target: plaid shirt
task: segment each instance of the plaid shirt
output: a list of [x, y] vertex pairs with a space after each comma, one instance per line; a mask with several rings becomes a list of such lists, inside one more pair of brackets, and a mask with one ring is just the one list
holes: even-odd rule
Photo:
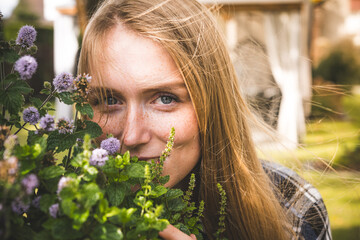
[[272, 162], [262, 161], [263, 168], [275, 186], [279, 190], [281, 195], [280, 200], [282, 206], [288, 209], [289, 214], [292, 221], [293, 230], [296, 235], [293, 239], [318, 240], [330, 240], [332, 239], [329, 221], [327, 211], [321, 196], [317, 189], [307, 182], [293, 171], [283, 166]]

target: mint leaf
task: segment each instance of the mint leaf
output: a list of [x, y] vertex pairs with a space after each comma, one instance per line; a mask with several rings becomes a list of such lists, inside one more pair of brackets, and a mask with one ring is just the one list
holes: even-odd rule
[[130, 177], [137, 178], [145, 178], [145, 170], [144, 166], [138, 163], [134, 163], [130, 165], [129, 166], [127, 169], [127, 173]]
[[32, 97], [31, 96], [30, 101], [38, 110], [40, 106], [41, 106], [42, 102], [39, 98], [38, 98]]
[[11, 83], [9, 87], [5, 90], [0, 90], [0, 105], [1, 103], [4, 105], [5, 109], [9, 111], [10, 114], [18, 114], [18, 113], [21, 109], [21, 108], [24, 103], [24, 96], [22, 95], [30, 93], [32, 90], [26, 82], [22, 80], [15, 80], [13, 79], [13, 75], [7, 79], [11, 82]]
[[7, 86], [11, 83], [16, 81], [17, 79], [18, 81], [18, 75], [17, 75], [13, 73], [8, 75], [7, 75], [4, 80], [5, 87], [6, 86]]
[[60, 141], [60, 139], [58, 131], [54, 131], [52, 132], [48, 135], [47, 142], [47, 149], [50, 150], [55, 150], [58, 145], [59, 145]]
[[179, 189], [169, 189], [165, 195], [166, 198], [170, 200], [171, 199], [173, 199], [181, 197], [183, 195], [183, 191]]
[[15, 50], [10, 47], [8, 43], [4, 43], [1, 50], [0, 59], [1, 62], [5, 61], [9, 63], [14, 63], [18, 60], [19, 56]]
[[75, 102], [72, 99], [72, 93], [68, 92], [63, 92], [58, 94], [60, 101], [61, 101], [68, 105], [71, 105]]
[[167, 193], [168, 189], [165, 187], [161, 185], [159, 185], [154, 188], [152, 190], [150, 194], [151, 197], [159, 197]]
[[41, 170], [40, 169], [39, 175], [44, 179], [49, 179], [57, 177], [65, 173], [65, 171], [63, 167], [59, 166], [52, 166], [45, 168]]
[[114, 225], [109, 223], [104, 223], [106, 224], [98, 225], [97, 225], [91, 235], [92, 240], [93, 239], [106, 240], [120, 240], [124, 238], [123, 234], [120, 228], [119, 228]]
[[171, 176], [167, 175], [165, 176], [160, 176], [159, 179], [159, 183], [163, 185], [164, 185], [169, 181], [170, 177]]
[[183, 210], [186, 206], [184, 202], [183, 202], [181, 198], [175, 198], [170, 200], [169, 200], [167, 204], [168, 209], [171, 211], [177, 211], [175, 212]]
[[130, 186], [122, 183], [114, 182], [115, 183], [110, 183], [109, 185], [106, 189], [106, 193], [107, 193], [110, 204], [114, 206], [119, 206], [123, 201], [125, 196], [130, 190]]
[[51, 94], [51, 90], [47, 89], [42, 89], [40, 92], [40, 94], [49, 95]]
[[33, 91], [33, 89], [28, 85], [26, 81], [22, 80], [15, 80], [12, 85], [7, 89], [7, 91], [18, 92], [22, 94], [27, 94]]
[[100, 126], [96, 123], [92, 121], [86, 120], [83, 122], [86, 124], [86, 128], [82, 131], [86, 131], [84, 132], [84, 136], [86, 133], [90, 135], [91, 138], [95, 138], [101, 135], [102, 134], [102, 130]]
[[58, 134], [62, 136], [63, 136], [59, 142], [58, 147], [56, 151], [58, 153], [67, 150], [72, 147], [76, 144], [77, 136], [74, 134]]
[[92, 107], [91, 108], [90, 104], [84, 104], [82, 105], [78, 103], [76, 105], [76, 110], [77, 110], [83, 115], [87, 115], [91, 120], [93, 117], [94, 113]]
[[40, 201], [40, 208], [43, 212], [48, 213], [49, 209], [50, 206], [55, 203], [56, 199], [56, 195], [45, 194], [41, 196]]
[[93, 183], [88, 184], [84, 185], [81, 191], [81, 202], [83, 202], [85, 208], [89, 208], [96, 204], [96, 203], [102, 196], [102, 194], [97, 184]]
[[82, 233], [81, 231], [74, 230], [72, 226], [72, 222], [67, 219], [58, 219], [54, 224], [52, 230], [52, 237], [56, 239], [65, 240], [69, 240], [81, 238], [83, 234]]
[[13, 91], [10, 89], [11, 90], [3, 91], [5, 90], [0, 90], [0, 104], [4, 105], [5, 109], [9, 111], [10, 114], [17, 114], [19, 113], [24, 102], [24, 98], [22, 94], [21, 93], [17, 91]]
[[34, 239], [39, 240], [47, 240], [51, 239], [51, 233], [49, 231], [45, 230], [42, 231], [37, 233], [35, 233]]

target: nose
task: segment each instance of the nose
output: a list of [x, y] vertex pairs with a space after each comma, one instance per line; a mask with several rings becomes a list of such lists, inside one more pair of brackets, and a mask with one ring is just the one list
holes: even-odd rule
[[145, 113], [141, 106], [130, 106], [127, 110], [124, 124], [124, 128], [122, 136], [122, 143], [126, 150], [135, 149], [149, 142], [151, 137], [149, 126], [147, 122], [147, 118]]

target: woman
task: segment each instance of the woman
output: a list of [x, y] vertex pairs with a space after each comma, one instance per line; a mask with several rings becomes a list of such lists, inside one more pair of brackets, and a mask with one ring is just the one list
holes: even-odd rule
[[[205, 201], [205, 215], [203, 221], [206, 236], [211, 239], [217, 228], [217, 217], [219, 198], [216, 185], [219, 181], [223, 185], [228, 197], [225, 236], [230, 239], [284, 239], [313, 236], [320, 239], [332, 238], [325, 224], [327, 219], [326, 210], [320, 212], [325, 214], [322, 220], [320, 233], [306, 218], [292, 215], [298, 201], [294, 201], [286, 207], [286, 194], [292, 190], [283, 187], [288, 183], [286, 176], [277, 173], [276, 166], [263, 163], [256, 156], [247, 121], [255, 120], [239, 92], [235, 73], [222, 38], [217, 29], [215, 21], [207, 9], [195, 0], [110, 0], [104, 2], [90, 20], [85, 33], [79, 63], [79, 72], [89, 73], [93, 76], [92, 90], [101, 94], [93, 94], [90, 101], [95, 111], [94, 119], [103, 127], [104, 136], [110, 133], [122, 141], [122, 151], [130, 150], [132, 154], [145, 161], [159, 156], [165, 145], [171, 126], [176, 129], [175, 144], [172, 154], [164, 163], [164, 174], [171, 176], [168, 186], [183, 188], [187, 181], [187, 177], [193, 170], [199, 177], [199, 198]], [[195, 239], [170, 226], [159, 235], [165, 239]], [[322, 204], [321, 197], [316, 202]], [[296, 199], [303, 199], [297, 195]]]

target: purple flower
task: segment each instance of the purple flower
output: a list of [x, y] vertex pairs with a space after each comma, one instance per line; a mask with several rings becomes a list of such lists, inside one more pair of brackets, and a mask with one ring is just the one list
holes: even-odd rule
[[105, 165], [105, 163], [108, 159], [108, 152], [104, 149], [98, 148], [94, 150], [93, 149], [90, 159], [90, 165], [97, 166], [101, 166]]
[[21, 46], [23, 48], [27, 48], [31, 47], [36, 39], [37, 33], [33, 26], [25, 25], [19, 30], [18, 35], [16, 40], [16, 44]]
[[49, 131], [54, 131], [55, 129], [55, 121], [53, 116], [48, 114], [47, 114], [41, 118], [40, 121], [40, 125], [39, 123], [40, 128], [44, 129], [46, 131], [51, 132]]
[[30, 206], [26, 204], [21, 200], [19, 199], [21, 198], [17, 198], [13, 200], [11, 204], [12, 211], [18, 214], [19, 215], [23, 214], [23, 213], [27, 212]]
[[34, 198], [31, 203], [35, 208], [39, 208], [40, 206], [40, 202], [41, 196], [38, 196]]
[[64, 177], [65, 176], [61, 177], [61, 178], [58, 183], [57, 195], [59, 196], [62, 189], [68, 185], [72, 180], [73, 182], [73, 179], [69, 177]]
[[58, 93], [72, 91], [74, 87], [74, 79], [73, 75], [69, 73], [64, 72], [59, 74], [54, 78], [53, 83], [55, 88]]
[[20, 74], [20, 78], [23, 80], [25, 80], [30, 79], [35, 72], [37, 68], [38, 64], [36, 60], [32, 56], [26, 55], [16, 61], [14, 65], [14, 69]]
[[49, 208], [49, 213], [53, 218], [57, 218], [57, 217], [59, 210], [59, 204], [58, 203], [51, 205]]
[[68, 133], [72, 133], [74, 129], [73, 120], [69, 120], [65, 118], [60, 118], [57, 123], [57, 128], [59, 132], [59, 133], [64, 134]]
[[21, 182], [21, 183], [24, 188], [26, 193], [29, 195], [33, 193], [35, 188], [39, 186], [39, 181], [36, 175], [34, 174], [28, 174]]
[[39, 112], [38, 111], [35, 107], [29, 107], [23, 111], [23, 118], [24, 122], [29, 123], [33, 125], [37, 124], [39, 120], [40, 116]]
[[117, 139], [113, 137], [109, 137], [111, 138], [106, 139], [101, 142], [101, 148], [107, 150], [109, 154], [113, 154], [117, 152], [120, 148], [120, 141]]

